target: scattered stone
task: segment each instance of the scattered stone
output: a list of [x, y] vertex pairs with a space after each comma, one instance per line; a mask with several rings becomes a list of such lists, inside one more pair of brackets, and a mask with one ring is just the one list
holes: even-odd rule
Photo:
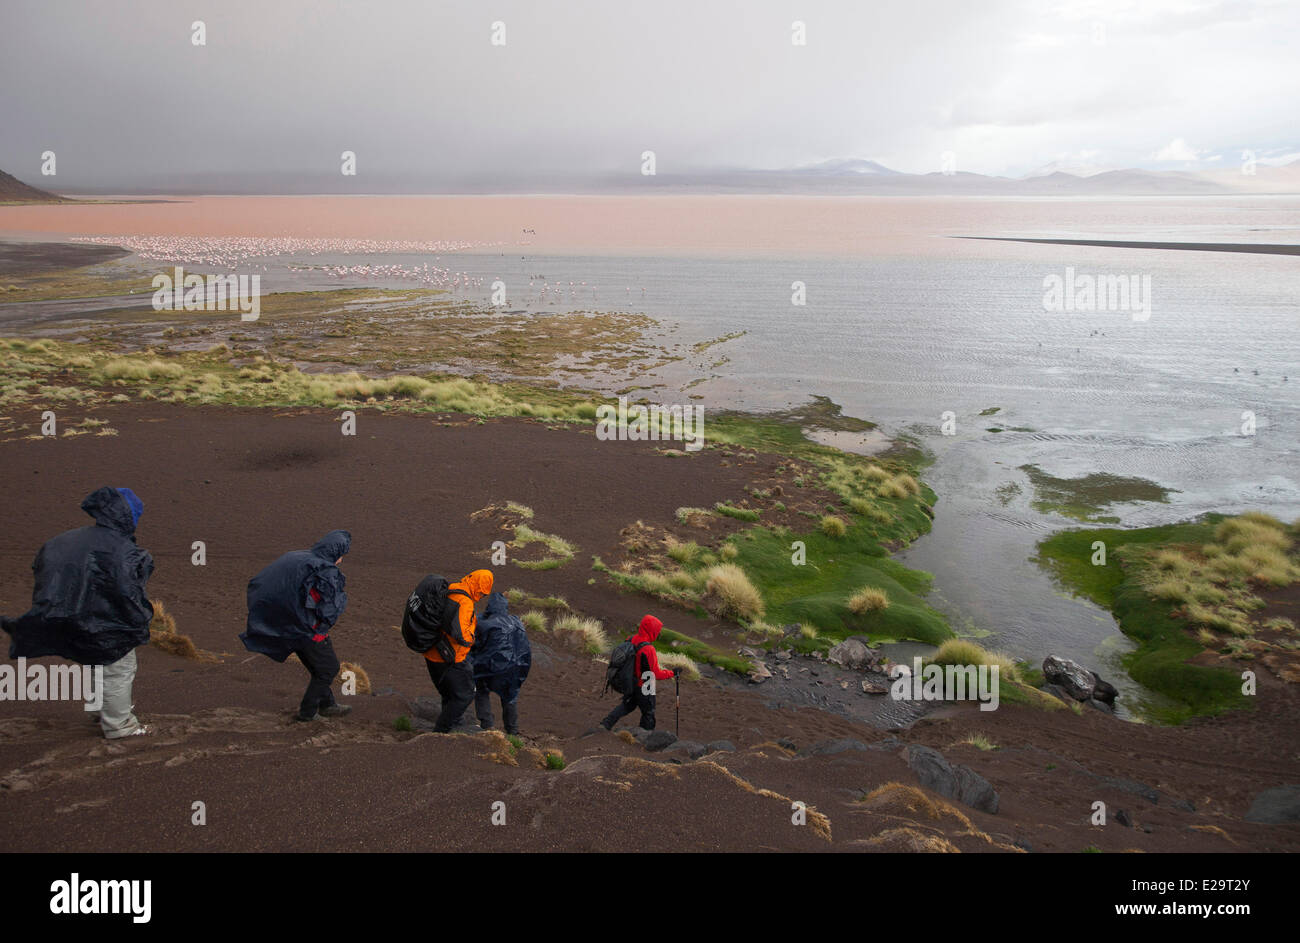
[[826, 656], [827, 661], [850, 669], [861, 670], [873, 666], [879, 662], [880, 654], [856, 638], [851, 637], [839, 643], [830, 649]]
[[1092, 697], [1096, 687], [1096, 682], [1092, 672], [1075, 662], [1055, 655], [1048, 655], [1043, 662], [1042, 668], [1046, 681], [1062, 688], [1077, 701], [1087, 701]]
[[1256, 796], [1245, 816], [1246, 821], [1264, 824], [1282, 824], [1300, 821], [1300, 785], [1290, 784], [1268, 789]]
[[862, 680], [861, 685], [863, 693], [876, 696], [885, 695], [889, 693], [889, 687], [883, 684], [866, 680]]
[[731, 741], [723, 739], [714, 741], [707, 744], [707, 750], [710, 752], [736, 752], [736, 747]]
[[707, 747], [703, 744], [695, 741], [683, 740], [677, 740], [665, 748], [665, 752], [673, 752], [678, 751], [686, 753], [690, 759], [694, 760], [703, 757], [708, 751]]
[[896, 737], [891, 735], [877, 742], [870, 744], [868, 749], [879, 751], [896, 751], [904, 746], [903, 742]]
[[1085, 702], [1088, 706], [1108, 715], [1113, 715], [1114, 711], [1113, 706], [1094, 697]]
[[415, 718], [420, 718], [434, 723], [440, 714], [442, 707], [441, 698], [425, 695], [416, 697], [410, 704], [410, 709]]
[[650, 736], [651, 731], [645, 729], [638, 726], [633, 728], [632, 729], [633, 736], [638, 742], [643, 743]]
[[781, 630], [784, 637], [791, 637], [801, 635], [801, 626], [798, 624], [790, 623], [782, 626]]
[[789, 661], [792, 657], [791, 653], [787, 650], [782, 649], [775, 653], [775, 658], [782, 661]]
[[788, 738], [783, 737], [776, 741], [777, 745], [792, 752], [798, 751], [795, 743]]
[[655, 752], [662, 751], [676, 742], [677, 738], [675, 734], [669, 731], [663, 730], [656, 730], [648, 733], [643, 742], [645, 748], [647, 752]]
[[754, 661], [748, 676], [750, 683], [759, 684], [769, 680], [772, 676], [766, 665], [761, 661]]
[[1117, 809], [1114, 817], [1116, 822], [1125, 827], [1132, 827], [1133, 824], [1128, 812], [1123, 809]]
[[833, 755], [852, 750], [857, 751], [865, 751], [871, 748], [867, 744], [852, 738], [841, 738], [832, 740], [822, 741], [800, 751], [799, 756], [826, 755]]
[[969, 768], [961, 765], [954, 766], [938, 751], [928, 747], [913, 745], [907, 748], [907, 759], [909, 766], [917, 775], [921, 785], [949, 798], [955, 799], [973, 808], [993, 814], [997, 814], [999, 802], [998, 794], [987, 780]]
[[841, 690], [847, 690], [849, 686], [848, 681], [843, 679], [839, 682]]

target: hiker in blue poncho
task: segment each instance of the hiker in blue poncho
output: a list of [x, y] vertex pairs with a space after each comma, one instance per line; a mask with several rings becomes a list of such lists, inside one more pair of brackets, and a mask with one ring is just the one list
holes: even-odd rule
[[312, 676], [299, 708], [297, 719], [305, 722], [318, 720], [322, 716], [341, 716], [350, 712], [351, 708], [337, 703], [330, 687], [341, 666], [328, 635], [347, 605], [344, 576], [338, 567], [350, 548], [350, 533], [335, 529], [309, 549], [287, 552], [256, 575], [247, 586], [248, 615], [246, 631], [239, 636], [247, 649], [283, 662], [291, 654], [296, 654]]
[[490, 696], [494, 693], [500, 698], [505, 729], [508, 734], [518, 734], [518, 695], [531, 667], [531, 648], [522, 620], [508, 612], [508, 604], [505, 595], [494, 592], [488, 596], [483, 616], [478, 617], [475, 643], [471, 653], [475, 686], [475, 708], [481, 729], [492, 729], [494, 725]]
[[149, 643], [153, 606], [146, 594], [147, 581], [155, 568], [150, 554], [136, 545], [135, 532], [144, 505], [130, 488], [101, 487], [86, 497], [80, 506], [96, 523], [62, 533], [44, 544], [32, 565], [35, 578], [31, 610], [16, 620], [0, 619], [4, 630], [11, 635], [10, 658], [56, 655], [87, 666], [102, 666], [101, 706], [97, 717], [105, 738], [113, 739], [150, 733], [133, 714], [132, 692], [137, 666], [135, 648]]

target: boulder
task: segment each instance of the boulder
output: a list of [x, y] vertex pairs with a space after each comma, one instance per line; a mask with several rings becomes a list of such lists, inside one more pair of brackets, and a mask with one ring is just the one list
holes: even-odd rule
[[828, 661], [846, 668], [861, 670], [868, 668], [878, 662], [880, 655], [856, 638], [847, 638], [830, 649], [826, 656]]
[[713, 741], [707, 744], [707, 750], [710, 752], [736, 752], [736, 747], [731, 741], [723, 739]]
[[1267, 824], [1285, 824], [1300, 821], [1300, 785], [1291, 784], [1268, 789], [1256, 796], [1245, 816], [1246, 821]]
[[912, 745], [907, 748], [906, 756], [909, 767], [915, 772], [922, 786], [981, 811], [996, 815], [1000, 798], [989, 782], [977, 773], [965, 766], [950, 764], [938, 750], [918, 745]]
[[1042, 667], [1046, 681], [1062, 688], [1077, 701], [1087, 701], [1092, 697], [1096, 687], [1096, 682], [1092, 672], [1075, 662], [1055, 655], [1049, 655], [1044, 660]]
[[701, 758], [709, 751], [704, 744], [695, 741], [683, 740], [677, 740], [665, 748], [665, 752], [684, 752], [692, 760]]
[[676, 742], [677, 738], [675, 734], [669, 731], [663, 730], [656, 730], [648, 733], [642, 742], [647, 752], [656, 752], [664, 750]]
[[1118, 695], [1117, 689], [1112, 685], [1105, 681], [1095, 672], [1090, 672], [1094, 680], [1095, 684], [1093, 695], [1094, 699], [1112, 707]]
[[880, 683], [866, 680], [862, 680], [861, 685], [863, 693], [876, 696], [889, 694], [889, 687]]
[[748, 676], [750, 683], [759, 684], [769, 680], [772, 676], [766, 665], [761, 661], [754, 661]]

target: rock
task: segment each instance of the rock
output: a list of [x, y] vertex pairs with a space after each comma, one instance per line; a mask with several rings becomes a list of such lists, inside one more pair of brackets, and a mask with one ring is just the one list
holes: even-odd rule
[[759, 684], [764, 682], [772, 677], [771, 673], [763, 662], [759, 661], [754, 661], [748, 676], [750, 683]]
[[876, 696], [889, 694], [889, 690], [888, 686], [875, 682], [863, 680], [861, 686], [863, 693]]
[[797, 750], [796, 744], [788, 738], [783, 737], [776, 741], [777, 745], [792, 752], [798, 751]]
[[426, 695], [417, 697], [409, 704], [413, 718], [418, 718], [426, 720], [432, 723], [436, 721], [441, 712], [442, 704], [440, 697]]
[[775, 653], [775, 658], [782, 661], [789, 661], [792, 657], [791, 653], [787, 650], [782, 649]]
[[1108, 705], [1113, 705], [1118, 695], [1118, 690], [1112, 685], [1105, 681], [1095, 672], [1090, 672], [1095, 682], [1093, 697], [1098, 700]]
[[1245, 816], [1246, 821], [1265, 824], [1282, 824], [1300, 821], [1300, 785], [1291, 784], [1268, 789], [1256, 796]]
[[1042, 667], [1046, 681], [1062, 688], [1077, 701], [1088, 701], [1092, 696], [1097, 685], [1092, 672], [1075, 662], [1055, 655], [1049, 655], [1044, 660]]
[[736, 747], [731, 741], [723, 739], [714, 741], [707, 744], [707, 750], [710, 752], [736, 752]]
[[755, 661], [761, 661], [765, 657], [765, 653], [748, 647], [742, 647], [738, 649], [738, 653], [742, 656]]
[[1114, 715], [1114, 708], [1109, 704], [1094, 697], [1085, 702], [1088, 706], [1108, 715]]
[[839, 682], [841, 690], [847, 690], [849, 685], [847, 680], [842, 680]]
[[905, 745], [898, 738], [891, 735], [879, 741], [869, 745], [867, 749], [878, 751], [893, 751], [901, 748]]
[[955, 799], [973, 808], [993, 814], [998, 812], [999, 797], [989, 782], [977, 773], [965, 766], [950, 764], [938, 750], [913, 744], [907, 748], [906, 758], [909, 766], [916, 774], [921, 785], [949, 798]]
[[801, 633], [801, 626], [798, 624], [791, 623], [782, 625], [781, 630], [784, 637], [788, 637], [799, 636]]
[[858, 740], [850, 738], [840, 738], [835, 740], [821, 741], [799, 752], [801, 756], [824, 755], [833, 755], [852, 750], [857, 751], [867, 751], [869, 746]]
[[665, 748], [665, 752], [685, 752], [692, 760], [701, 758], [709, 751], [704, 744], [695, 741], [683, 740], [677, 740]]
[[647, 752], [655, 752], [662, 751], [676, 742], [677, 738], [675, 734], [669, 731], [663, 730], [656, 730], [648, 733], [643, 742], [644, 747]]
[[1116, 822], [1122, 826], [1131, 828], [1133, 824], [1128, 812], [1123, 809], [1117, 809], [1114, 816]]
[[850, 669], [861, 670], [876, 664], [880, 655], [856, 638], [848, 638], [831, 648], [826, 657], [827, 661]]
[[1040, 689], [1044, 692], [1053, 696], [1066, 703], [1075, 703], [1074, 699], [1065, 689], [1058, 685], [1052, 684], [1046, 684]]
[[652, 732], [638, 726], [631, 729], [634, 737], [639, 743], [644, 743], [651, 733]]
[[410, 717], [411, 729], [426, 732], [434, 732], [435, 728], [434, 721], [418, 716]]

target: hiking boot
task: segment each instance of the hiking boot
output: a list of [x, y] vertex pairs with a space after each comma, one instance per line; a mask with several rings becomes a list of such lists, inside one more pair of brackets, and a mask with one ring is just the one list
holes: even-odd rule
[[345, 716], [352, 711], [351, 705], [344, 705], [335, 703], [321, 708], [318, 714], [328, 717], [340, 717]]
[[319, 712], [308, 717], [300, 714], [295, 715], [295, 721], [307, 723], [320, 720], [321, 716]]

